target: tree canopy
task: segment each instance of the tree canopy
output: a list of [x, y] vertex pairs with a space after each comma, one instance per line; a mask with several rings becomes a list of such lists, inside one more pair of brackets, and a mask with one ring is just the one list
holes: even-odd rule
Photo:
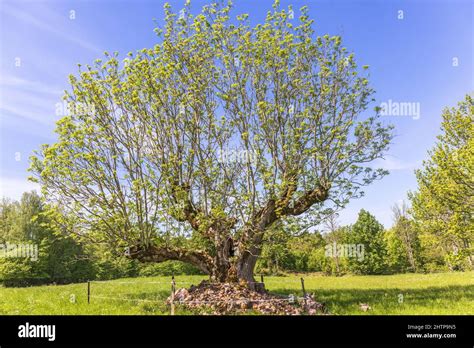
[[292, 18], [293, 8], [281, 9], [277, 0], [262, 23], [251, 27], [247, 13], [231, 18], [232, 5], [212, 4], [203, 8], [201, 13], [193, 15], [188, 4], [178, 15], [165, 5], [165, 27], [156, 29], [159, 40], [154, 47], [141, 50], [120, 62], [117, 54], [109, 55], [70, 77], [71, 89], [64, 97], [73, 112], [57, 123], [58, 142], [44, 146], [32, 159], [31, 168], [48, 201], [59, 205], [78, 222], [75, 233], [120, 247], [130, 247], [130, 256], [145, 261], [182, 260], [196, 265], [220, 281], [239, 278], [253, 280], [252, 272], [263, 243], [265, 231], [276, 221], [284, 221], [296, 217], [310, 224], [319, 223], [323, 214], [344, 206], [352, 199], [363, 195], [362, 188], [385, 175], [387, 171], [372, 168], [371, 162], [383, 156], [391, 140], [390, 128], [380, 123], [376, 110], [370, 115], [364, 114], [373, 98], [365, 66], [361, 70], [338, 36], [316, 36], [307, 8], [301, 8], [299, 19]]
[[452, 269], [460, 267], [466, 262], [471, 269], [474, 265], [473, 254], [474, 229], [474, 101], [472, 96], [466, 95], [465, 99], [459, 103], [457, 107], [446, 108], [442, 115], [443, 120], [441, 128], [442, 134], [438, 136], [438, 141], [430, 153], [430, 158], [423, 163], [423, 168], [416, 172], [419, 187], [417, 192], [411, 193], [411, 198], [415, 220], [421, 225], [425, 232], [425, 238], [429, 239], [433, 248], [441, 249]]

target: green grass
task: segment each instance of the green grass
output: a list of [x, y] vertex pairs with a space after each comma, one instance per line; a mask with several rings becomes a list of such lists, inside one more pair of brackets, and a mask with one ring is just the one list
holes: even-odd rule
[[[381, 314], [439, 314], [443, 315], [458, 314], [474, 314], [474, 271], [463, 273], [409, 274], [382, 276], [358, 276], [328, 277], [317, 275], [293, 275], [286, 277], [265, 277], [266, 288], [274, 293], [301, 295], [301, 286], [300, 277], [304, 276], [306, 291], [314, 293], [317, 300], [326, 304], [332, 314], [356, 315]], [[91, 304], [87, 303], [87, 283], [58, 286], [42, 286], [23, 288], [0, 288], [0, 314], [7, 315], [47, 314], [70, 315], [93, 314], [113, 315], [156, 314], [169, 315], [169, 309], [164, 302], [170, 292], [170, 277], [150, 277], [125, 279], [103, 282], [91, 282]], [[197, 284], [205, 277], [199, 276], [176, 276], [177, 287], [188, 287], [192, 284]], [[364, 312], [359, 309], [359, 303], [368, 303], [372, 309], [368, 312]], [[194, 314], [178, 307], [175, 314]]]

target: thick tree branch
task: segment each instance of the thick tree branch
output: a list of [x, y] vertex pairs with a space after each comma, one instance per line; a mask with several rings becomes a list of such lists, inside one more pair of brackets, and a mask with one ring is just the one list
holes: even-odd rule
[[199, 231], [200, 224], [197, 218], [199, 212], [197, 208], [195, 208], [192, 202], [189, 197], [190, 187], [189, 185], [180, 184], [176, 183], [171, 184], [172, 192], [172, 197], [176, 205], [183, 203], [183, 208], [181, 211], [182, 214], [177, 214], [173, 217], [178, 221], [183, 222], [189, 222], [191, 226], [194, 230]]
[[197, 267], [208, 275], [212, 271], [213, 260], [206, 252], [197, 250], [188, 250], [180, 248], [164, 247], [160, 247], [152, 246], [145, 249], [139, 246], [135, 246], [129, 249], [129, 257], [140, 261], [141, 262], [161, 262], [169, 260], [174, 260], [189, 263]]
[[286, 205], [282, 207], [282, 215], [286, 216], [288, 215], [297, 216], [303, 214], [315, 204], [324, 201], [328, 198], [330, 188], [328, 184], [327, 186], [320, 186], [312, 190], [308, 191], [295, 202], [293, 206]]
[[315, 204], [326, 200], [329, 193], [330, 185], [320, 186], [312, 190], [308, 191], [304, 194], [290, 207], [291, 194], [296, 191], [296, 185], [289, 185], [287, 189], [282, 193], [282, 198], [277, 202], [273, 199], [269, 200], [266, 205], [257, 212], [252, 219], [250, 225], [245, 229], [239, 242], [240, 253], [244, 254], [247, 253], [254, 256], [259, 254], [265, 231], [269, 227], [276, 221], [282, 217], [290, 215], [295, 216], [301, 215], [309, 209]]

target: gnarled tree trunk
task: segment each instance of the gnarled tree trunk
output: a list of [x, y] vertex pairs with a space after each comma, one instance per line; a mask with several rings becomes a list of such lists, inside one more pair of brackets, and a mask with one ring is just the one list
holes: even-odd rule
[[[234, 240], [230, 232], [236, 222], [232, 219], [215, 219], [204, 235], [214, 243], [214, 251], [212, 255], [205, 251], [166, 247], [135, 247], [130, 250], [129, 256], [144, 262], [160, 262], [168, 260], [176, 260], [186, 262], [194, 265], [210, 276], [211, 280], [218, 282], [232, 282], [245, 281], [251, 289], [258, 291], [264, 291], [263, 284], [255, 281], [254, 276], [254, 270], [263, 245], [265, 231], [281, 216], [276, 213], [279, 206], [280, 214], [297, 216], [308, 210], [314, 203], [323, 201], [327, 198], [329, 186], [322, 186], [308, 192], [297, 200], [293, 206], [289, 207], [287, 196], [292, 194], [294, 187], [289, 187], [278, 201], [271, 199], [259, 210], [253, 216], [248, 224], [239, 234], [239, 240]], [[184, 212], [184, 221], [190, 222], [191, 226], [198, 230], [200, 222], [196, 219], [197, 213], [189, 203]]]
[[228, 245], [233, 242], [231, 238], [221, 243], [217, 249], [214, 258], [204, 251], [192, 250], [186, 250], [179, 248], [150, 246], [145, 248], [145, 247], [136, 246], [129, 249], [126, 253], [130, 258], [139, 260], [141, 262], [161, 262], [171, 260], [182, 261], [194, 265], [210, 277], [214, 282], [234, 282], [245, 281], [251, 289], [259, 291], [263, 290], [263, 286], [256, 282], [253, 275], [256, 263], [261, 250], [261, 247], [252, 246], [238, 255], [232, 255], [235, 251]]

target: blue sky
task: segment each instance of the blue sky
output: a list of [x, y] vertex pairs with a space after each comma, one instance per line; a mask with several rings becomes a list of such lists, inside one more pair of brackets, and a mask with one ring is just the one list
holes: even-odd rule
[[[406, 198], [407, 191], [417, 188], [414, 171], [427, 156], [427, 150], [432, 147], [439, 130], [442, 109], [446, 106], [454, 106], [465, 94], [474, 92], [473, 46], [474, 28], [474, 4], [467, 0], [425, 1], [368, 1], [305, 1], [281, 1], [282, 6], [293, 5], [297, 18], [301, 6], [308, 5], [318, 34], [342, 35], [344, 46], [355, 53], [358, 64], [370, 66], [370, 81], [377, 93], [375, 106], [390, 100], [396, 103], [416, 103], [420, 108], [419, 116], [384, 116], [384, 121], [395, 125], [396, 138], [385, 160], [377, 163], [391, 172], [389, 176], [367, 188], [365, 197], [350, 204], [340, 215], [340, 222], [346, 224], [354, 222], [361, 207], [369, 210], [387, 227], [392, 224], [391, 206]], [[88, 64], [101, 57], [104, 51], [118, 51], [123, 58], [127, 52], [151, 46], [158, 42], [153, 30], [155, 26], [154, 19], [163, 24], [163, 1], [128, 0], [124, 1], [99, 0], [93, 1], [44, 1], [0, 0], [0, 195], [18, 199], [23, 191], [36, 188], [27, 179], [28, 156], [42, 144], [55, 142], [54, 123], [60, 116], [55, 115], [56, 104], [61, 101], [62, 91], [68, 88], [67, 75], [77, 72], [77, 63]], [[234, 0], [234, 14], [249, 13], [252, 21], [257, 24], [271, 7], [272, 1]], [[208, 2], [193, 0], [191, 6], [195, 13]], [[169, 1], [175, 10], [181, 9], [184, 1]]]

